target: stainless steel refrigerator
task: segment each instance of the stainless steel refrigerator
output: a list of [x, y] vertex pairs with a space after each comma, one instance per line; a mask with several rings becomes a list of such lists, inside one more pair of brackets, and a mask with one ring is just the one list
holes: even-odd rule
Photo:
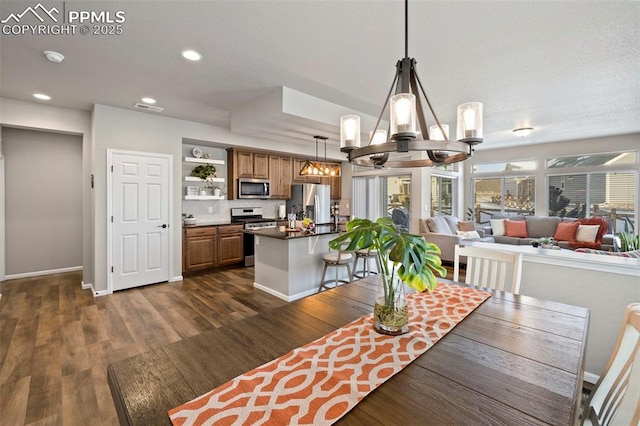
[[331, 193], [329, 185], [311, 184], [292, 184], [291, 199], [286, 202], [287, 213], [295, 213], [298, 217], [298, 219], [302, 219], [303, 213], [317, 224], [327, 224], [331, 222], [330, 211], [330, 195]]

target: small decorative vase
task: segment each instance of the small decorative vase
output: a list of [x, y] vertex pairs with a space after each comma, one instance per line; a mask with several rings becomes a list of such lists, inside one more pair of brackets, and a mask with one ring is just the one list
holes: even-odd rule
[[541, 244], [542, 248], [546, 249], [550, 249], [553, 248], [553, 243], [544, 243], [546, 244]]
[[378, 275], [379, 280], [373, 315], [375, 320], [374, 328], [378, 333], [393, 335], [400, 335], [408, 332], [408, 322], [409, 316], [404, 283], [398, 277], [395, 272], [391, 277], [385, 277], [383, 273]]

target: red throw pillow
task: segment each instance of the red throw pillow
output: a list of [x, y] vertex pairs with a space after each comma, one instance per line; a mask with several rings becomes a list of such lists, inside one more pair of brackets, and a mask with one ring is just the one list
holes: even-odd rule
[[576, 221], [574, 222], [562, 222], [558, 223], [555, 233], [553, 237], [555, 241], [575, 241], [575, 235], [580, 224], [580, 222]]
[[525, 238], [529, 235], [527, 235], [526, 221], [514, 221], [506, 219], [504, 222], [505, 228], [505, 235], [511, 237], [520, 237]]

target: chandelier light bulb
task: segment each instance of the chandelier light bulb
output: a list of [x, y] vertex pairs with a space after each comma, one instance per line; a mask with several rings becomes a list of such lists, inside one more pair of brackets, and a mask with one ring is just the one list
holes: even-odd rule
[[414, 137], [416, 136], [415, 119], [416, 110], [415, 105], [415, 95], [408, 93], [400, 93], [392, 97], [390, 101], [391, 117], [391, 131], [392, 135], [396, 135]]
[[442, 141], [449, 140], [449, 125], [445, 124], [441, 124], [442, 128], [443, 131], [444, 129], [444, 136], [440, 128], [437, 124], [435, 124], [430, 126], [429, 137], [430, 140], [438, 140]]
[[342, 151], [348, 151], [360, 147], [360, 117], [356, 115], [347, 115], [341, 117], [340, 121], [341, 135], [341, 142], [340, 146]]
[[381, 144], [386, 143], [387, 139], [387, 131], [382, 129], [377, 129], [374, 134], [372, 130], [370, 133], [371, 145], [377, 145]]

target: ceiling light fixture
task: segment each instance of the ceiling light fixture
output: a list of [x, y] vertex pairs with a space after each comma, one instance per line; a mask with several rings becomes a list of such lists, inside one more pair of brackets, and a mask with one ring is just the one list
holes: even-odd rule
[[56, 63], [61, 63], [65, 58], [63, 54], [53, 51], [43, 51], [44, 54], [49, 61]]
[[[315, 162], [307, 160], [301, 169], [298, 175], [305, 176], [332, 177], [339, 177], [341, 174], [341, 166], [338, 164], [328, 164], [326, 156], [326, 142], [328, 138], [323, 136], [314, 136], [316, 147], [316, 151]], [[325, 163], [318, 162], [318, 140], [323, 140], [325, 148]]]
[[148, 97], [144, 97], [140, 99], [145, 103], [150, 104], [155, 104], [156, 102], [157, 101], [153, 98]]
[[522, 138], [526, 137], [527, 136], [532, 132], [533, 128], [529, 127], [526, 127], [522, 128], [514, 129], [513, 132], [514, 133], [518, 136]]
[[[408, 57], [408, 0], [405, 0], [405, 57], [397, 62], [395, 76], [373, 131], [366, 146], [360, 147], [360, 117], [356, 115], [343, 116], [340, 120], [341, 151], [348, 153], [348, 161], [357, 165], [384, 168], [421, 167], [453, 163], [465, 160], [471, 157], [474, 145], [483, 142], [483, 107], [481, 102], [470, 102], [459, 105], [457, 111], [457, 141], [450, 141], [448, 135], [448, 126], [439, 121], [426, 94], [416, 71], [416, 59]], [[378, 132], [385, 131], [378, 128], [388, 104], [390, 111], [389, 139]], [[436, 124], [428, 128], [420, 95], [421, 93]], [[426, 152], [428, 158], [409, 158], [411, 152]], [[416, 127], [416, 119], [419, 124], [419, 131]], [[420, 131], [422, 139], [418, 140]]]
[[52, 98], [46, 94], [36, 93], [32, 95], [38, 99], [45, 100], [49, 100]]
[[196, 51], [194, 50], [185, 50], [181, 52], [181, 54], [184, 58], [189, 60], [192, 61], [198, 61], [202, 59], [202, 55]]

